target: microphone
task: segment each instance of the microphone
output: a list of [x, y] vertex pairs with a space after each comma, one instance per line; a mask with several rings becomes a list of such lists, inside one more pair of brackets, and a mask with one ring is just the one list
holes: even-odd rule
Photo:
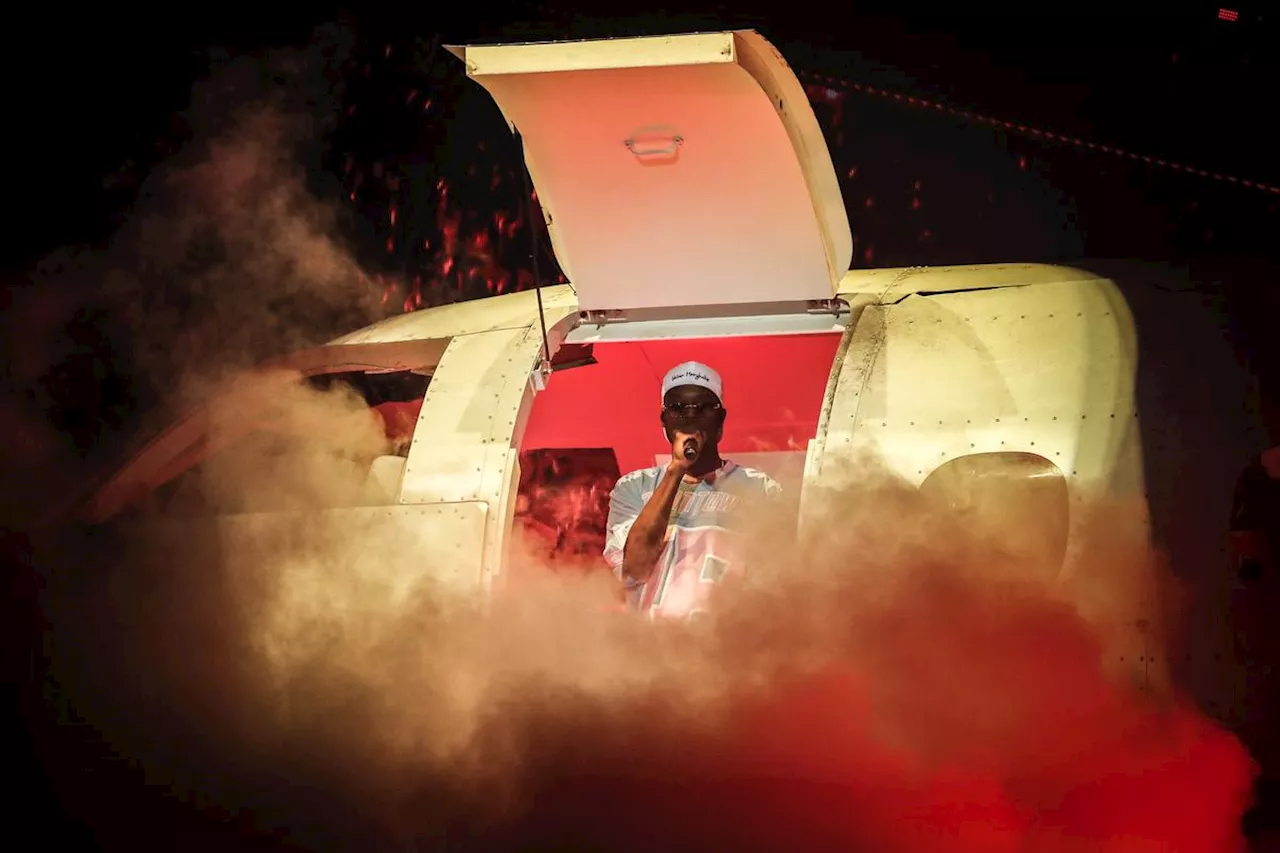
[[686, 460], [691, 462], [695, 460], [698, 454], [697, 439], [687, 439], [684, 445], [683, 454]]

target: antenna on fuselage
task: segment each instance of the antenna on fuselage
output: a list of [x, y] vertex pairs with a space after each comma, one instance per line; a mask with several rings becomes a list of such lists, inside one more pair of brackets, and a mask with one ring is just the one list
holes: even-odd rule
[[541, 217], [535, 215], [531, 182], [526, 161], [522, 134], [512, 125], [519, 150], [526, 208], [528, 213], [531, 238], [532, 268], [542, 339], [542, 357], [539, 367], [539, 373], [544, 379], [550, 372], [550, 362], [551, 358], [545, 320], [545, 316], [541, 293], [541, 281], [538, 258], [539, 252], [537, 222]]

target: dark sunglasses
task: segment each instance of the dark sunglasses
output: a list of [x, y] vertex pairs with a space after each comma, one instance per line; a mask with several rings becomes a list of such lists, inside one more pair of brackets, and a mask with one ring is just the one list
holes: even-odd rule
[[663, 408], [663, 415], [683, 419], [692, 419], [709, 414], [721, 409], [721, 405], [717, 403], [688, 403], [686, 404], [665, 404]]

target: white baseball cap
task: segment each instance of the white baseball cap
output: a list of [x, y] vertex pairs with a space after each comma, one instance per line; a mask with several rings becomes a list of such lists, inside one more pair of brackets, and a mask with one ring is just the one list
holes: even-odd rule
[[685, 385], [694, 385], [706, 388], [716, 395], [719, 400], [723, 403], [722, 381], [720, 375], [713, 369], [706, 365], [699, 362], [690, 361], [678, 365], [670, 370], [664, 378], [662, 385], [662, 397], [664, 401], [668, 392], [673, 388]]

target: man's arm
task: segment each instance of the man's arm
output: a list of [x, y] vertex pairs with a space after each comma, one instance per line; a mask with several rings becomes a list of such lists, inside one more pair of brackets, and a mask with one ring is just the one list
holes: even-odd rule
[[605, 556], [621, 580], [644, 583], [651, 576], [662, 548], [672, 508], [682, 479], [697, 459], [684, 457], [686, 440], [695, 439], [699, 448], [703, 447], [706, 436], [703, 432], [685, 433], [677, 431], [673, 437], [672, 456], [648, 501], [644, 502], [638, 492], [638, 481], [622, 478], [611, 494]]
[[671, 512], [678, 489], [687, 467], [673, 461], [664, 471], [651, 497], [639, 512], [626, 537], [621, 568], [622, 575], [642, 582], [647, 581], [652, 573], [662, 549]]
[[637, 474], [623, 476], [615, 484], [610, 493], [606, 529], [606, 539], [603, 556], [620, 582], [625, 580], [622, 570], [625, 547], [628, 536], [644, 505], [642, 483], [637, 480]]

